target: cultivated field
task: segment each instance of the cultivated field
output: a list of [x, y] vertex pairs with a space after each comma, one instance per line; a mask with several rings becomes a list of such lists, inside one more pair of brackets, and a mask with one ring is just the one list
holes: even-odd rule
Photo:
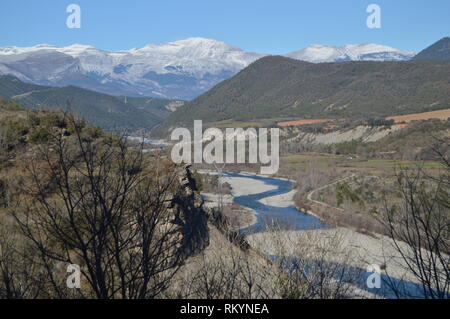
[[393, 120], [397, 123], [405, 122], [409, 122], [418, 120], [437, 119], [445, 119], [450, 118], [450, 109], [444, 109], [446, 110], [431, 111], [433, 112], [418, 113], [399, 116], [394, 116], [386, 118], [388, 120]]
[[375, 175], [384, 174], [389, 171], [392, 175], [395, 170], [407, 167], [411, 169], [420, 166], [427, 169], [438, 171], [441, 167], [440, 163], [433, 161], [394, 160], [390, 159], [374, 159], [356, 158], [344, 155], [339, 155], [315, 153], [304, 153], [302, 154], [297, 154], [285, 155], [281, 157], [281, 162], [280, 175], [290, 176], [299, 170], [320, 169], [324, 169], [331, 168], [337, 172], [357, 173], [363, 175]]

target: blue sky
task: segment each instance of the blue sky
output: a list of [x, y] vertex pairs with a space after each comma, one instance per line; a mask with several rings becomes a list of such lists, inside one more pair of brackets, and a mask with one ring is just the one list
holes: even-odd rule
[[[389, 45], [401, 49], [419, 51], [443, 37], [450, 35], [450, 0], [444, 0], [344, 0], [340, 1], [336, 0], [239, 0], [167, 0], [163, 1], [147, 0], [1, 0], [0, 5], [0, 46], [28, 46], [44, 43], [59, 45], [67, 45], [75, 43], [90, 44], [105, 50], [119, 50], [140, 47], [150, 43], [158, 44], [190, 37], [214, 38], [240, 47], [247, 51], [275, 54], [282, 54], [300, 49], [311, 44], [341, 45], [355, 43], [375, 43]], [[380, 5], [382, 12], [382, 29], [369, 29], [366, 25], [367, 14], [366, 9], [371, 2]], [[68, 29], [66, 25], [67, 14], [66, 7], [72, 3], [80, 5], [82, 12], [82, 29]]]

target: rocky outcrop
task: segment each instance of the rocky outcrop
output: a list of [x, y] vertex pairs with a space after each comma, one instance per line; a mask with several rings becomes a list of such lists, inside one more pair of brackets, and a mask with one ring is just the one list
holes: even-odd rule
[[178, 225], [180, 230], [182, 247], [182, 251], [185, 257], [193, 256], [206, 248], [210, 244], [209, 226], [215, 228], [227, 238], [230, 242], [244, 250], [248, 250], [250, 247], [246, 240], [244, 235], [240, 234], [239, 231], [232, 231], [228, 220], [221, 212], [216, 209], [208, 209], [204, 207], [204, 201], [197, 189], [194, 179], [190, 170], [190, 165], [186, 165], [178, 169], [176, 173], [179, 185], [178, 190], [170, 201], [170, 210], [175, 217], [172, 222]]
[[170, 200], [170, 210], [174, 217], [173, 223], [177, 224], [180, 228], [182, 249], [184, 255], [189, 256], [197, 254], [209, 245], [208, 218], [207, 212], [203, 208], [203, 200], [196, 188], [195, 181], [193, 178], [188, 165], [177, 169], [176, 175], [179, 185], [176, 192]]
[[185, 101], [180, 101], [176, 100], [176, 101], [169, 102], [165, 107], [168, 111], [173, 112], [174, 112], [179, 108], [185, 105]]

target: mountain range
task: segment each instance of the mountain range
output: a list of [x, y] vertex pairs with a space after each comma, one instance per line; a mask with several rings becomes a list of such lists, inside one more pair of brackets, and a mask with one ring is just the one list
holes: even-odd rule
[[[218, 83], [233, 76], [253, 62], [267, 55], [262, 53], [253, 53], [244, 51], [239, 48], [217, 40], [198, 38], [190, 38], [161, 45], [150, 44], [138, 49], [114, 52], [104, 51], [92, 46], [77, 44], [65, 47], [61, 47], [44, 44], [31, 47], [0, 47], [0, 74], [13, 76], [25, 82], [40, 85], [61, 87], [71, 85], [107, 94], [135, 96], [148, 96], [165, 98], [190, 100], [204, 93]], [[287, 57], [314, 63], [325, 62], [364, 61], [400, 61], [412, 59], [415, 53], [396, 49], [387, 46], [372, 44], [360, 44], [338, 47], [319, 45], [313, 45], [301, 50], [286, 54]]]

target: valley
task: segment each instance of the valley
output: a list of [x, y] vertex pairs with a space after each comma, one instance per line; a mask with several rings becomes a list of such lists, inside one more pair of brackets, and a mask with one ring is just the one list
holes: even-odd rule
[[[266, 178], [244, 173], [245, 174], [227, 174], [222, 181], [230, 184], [235, 202], [256, 211], [257, 222], [241, 231], [248, 234], [247, 239], [253, 248], [273, 257], [279, 255], [281, 251], [288, 255], [296, 255], [295, 245], [300, 243], [305, 245], [307, 241], [312, 242], [319, 240], [326, 241], [328, 237], [342, 240], [342, 247], [352, 247], [352, 252], [350, 260], [346, 260], [344, 264], [363, 269], [372, 264], [384, 264], [383, 280], [385, 288], [380, 291], [375, 291], [376, 297], [381, 298], [391, 298], [395, 296], [395, 292], [388, 285], [389, 280], [395, 280], [410, 290], [403, 293], [417, 297], [421, 296], [419, 283], [407, 269], [405, 264], [399, 263], [401, 257], [395, 248], [395, 244], [389, 237], [378, 234], [369, 235], [354, 231], [348, 228], [336, 227], [324, 224], [314, 216], [295, 210], [294, 205], [293, 194], [289, 195], [289, 181]], [[361, 276], [353, 284], [363, 291], [367, 290], [367, 295], [374, 293], [364, 285], [369, 274], [361, 271]], [[337, 253], [328, 255], [324, 261], [329, 263], [338, 261], [340, 257]], [[253, 184], [246, 190], [241, 187], [243, 183]], [[261, 182], [273, 188], [268, 190]], [[285, 244], [279, 244], [281, 239]], [[410, 279], [414, 282], [406, 282]]]
[[[449, 38], [444, 38], [418, 54], [377, 45], [313, 46], [282, 56], [250, 53], [216, 40], [193, 38], [112, 53], [91, 46], [75, 45], [64, 47], [44, 45], [28, 48], [0, 47], [0, 78], [0, 283], [0, 297], [37, 298], [214, 299], [306, 299], [449, 298], [449, 246], [450, 64], [445, 53]], [[82, 265], [84, 290], [65, 290], [65, 263]], [[373, 288], [368, 279], [378, 275], [382, 286]], [[222, 164], [230, 153], [230, 163]], [[237, 132], [248, 132], [242, 139]]]

